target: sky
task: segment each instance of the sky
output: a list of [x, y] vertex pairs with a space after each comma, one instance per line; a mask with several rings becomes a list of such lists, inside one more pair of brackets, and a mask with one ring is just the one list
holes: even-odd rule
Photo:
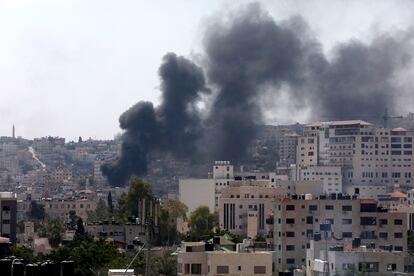
[[[48, 136], [61, 136], [73, 141], [78, 137], [100, 139], [110, 139], [120, 132], [118, 120], [120, 114], [140, 100], [158, 102], [160, 97], [158, 70], [163, 56], [170, 51], [194, 59], [203, 54], [202, 40], [204, 28], [211, 18], [230, 12], [236, 12], [239, 7], [252, 1], [197, 0], [153, 1], [133, 0], [69, 0], [0, 0], [0, 136], [11, 136], [12, 124], [16, 125], [16, 135], [28, 138]], [[277, 20], [282, 20], [294, 15], [300, 15], [307, 21], [315, 35], [323, 43], [324, 51], [328, 54], [336, 44], [353, 39], [368, 41], [377, 33], [406, 29], [411, 25], [412, 1], [396, 0], [392, 1], [320, 0], [310, 1], [304, 0], [257, 1]], [[288, 110], [270, 108], [267, 115], [269, 124], [301, 122], [306, 121], [306, 110], [301, 114], [289, 114]]]

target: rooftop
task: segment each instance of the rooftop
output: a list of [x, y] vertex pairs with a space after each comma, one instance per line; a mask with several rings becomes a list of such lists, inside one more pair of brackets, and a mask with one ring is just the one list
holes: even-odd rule
[[365, 121], [359, 120], [345, 120], [341, 121], [323, 121], [315, 122], [305, 125], [305, 127], [319, 127], [323, 125], [330, 125], [334, 126], [345, 125], [363, 125], [368, 126], [373, 125], [370, 123]]

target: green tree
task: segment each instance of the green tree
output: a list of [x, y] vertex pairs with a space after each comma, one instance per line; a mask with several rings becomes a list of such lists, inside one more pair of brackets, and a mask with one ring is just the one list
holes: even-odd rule
[[12, 255], [19, 259], [22, 259], [28, 262], [33, 262], [35, 259], [34, 253], [32, 249], [27, 247], [23, 245], [20, 245], [14, 244], [10, 249]]
[[86, 219], [90, 222], [94, 222], [99, 221], [106, 220], [111, 218], [111, 214], [108, 213], [106, 204], [104, 200], [103, 199], [99, 199], [98, 201], [96, 210], [93, 212], [88, 213], [88, 219]]
[[188, 208], [187, 206], [178, 200], [169, 199], [164, 202], [162, 206], [161, 211], [159, 223], [159, 229], [158, 244], [162, 245], [166, 244], [170, 245], [172, 240], [174, 242], [178, 242], [178, 235], [176, 227], [177, 219], [180, 218], [185, 219]]
[[70, 230], [75, 230], [76, 228], [76, 224], [78, 217], [76, 214], [77, 213], [73, 210], [72, 209], [69, 213], [69, 217], [68, 228]]
[[65, 229], [64, 223], [59, 219], [51, 219], [47, 222], [46, 229], [46, 234], [49, 241], [52, 247], [57, 247], [61, 241], [62, 240]]
[[78, 218], [77, 223], [76, 231], [75, 234], [75, 238], [79, 238], [84, 236], [85, 234], [85, 230], [82, 218]]
[[[149, 201], [155, 199], [150, 184], [143, 181], [137, 177], [133, 177], [129, 183], [129, 189], [127, 193], [122, 194], [119, 200], [118, 199], [118, 204], [116, 210], [116, 215], [118, 216], [118, 220], [127, 221], [127, 216], [132, 216], [139, 217], [138, 210], [138, 204], [141, 200], [146, 199], [146, 205], [148, 205]], [[148, 208], [145, 209], [148, 210]]]
[[217, 222], [217, 215], [213, 213], [210, 213], [208, 206], [200, 206], [194, 210], [191, 214], [189, 223], [190, 231], [190, 235], [192, 240], [197, 240], [204, 236], [210, 235]]
[[170, 276], [177, 275], [176, 266], [177, 268], [177, 258], [176, 256], [172, 256], [170, 251], [165, 251], [162, 255], [155, 258], [154, 259], [151, 266], [152, 266], [152, 270], [157, 274], [154, 275], [161, 275]]

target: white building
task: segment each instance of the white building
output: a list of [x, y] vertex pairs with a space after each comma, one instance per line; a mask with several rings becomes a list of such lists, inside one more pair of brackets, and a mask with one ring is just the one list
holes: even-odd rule
[[310, 166], [300, 170], [300, 180], [315, 181], [321, 181], [323, 184], [323, 193], [329, 194], [332, 193], [342, 193], [342, 178], [341, 167], [329, 166]]

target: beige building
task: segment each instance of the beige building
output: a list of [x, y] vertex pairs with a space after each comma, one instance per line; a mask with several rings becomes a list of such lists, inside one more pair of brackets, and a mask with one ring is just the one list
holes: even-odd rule
[[305, 265], [306, 245], [316, 234], [321, 233], [323, 225], [330, 225], [333, 237], [349, 240], [360, 238], [362, 246], [374, 244], [376, 248], [385, 248], [391, 244], [394, 250], [403, 252], [407, 250], [407, 213], [392, 212], [379, 208], [377, 201], [370, 199], [359, 199], [355, 196], [349, 196], [333, 195], [328, 197], [324, 195], [314, 198], [310, 195], [302, 196], [296, 195], [276, 201], [274, 216], [274, 249], [277, 255], [276, 267], [278, 271]]
[[285, 166], [296, 163], [296, 151], [299, 135], [295, 133], [285, 133], [279, 140], [279, 151], [280, 165]]
[[323, 240], [318, 241], [310, 240], [309, 247], [306, 251], [306, 276], [327, 275], [325, 276], [344, 275], [347, 273], [366, 273], [375, 276], [390, 276], [405, 272], [404, 262], [406, 254], [402, 252], [370, 248], [366, 246], [352, 246], [352, 244], [333, 239]]
[[58, 218], [65, 219], [69, 218], [69, 211], [75, 211], [77, 216], [81, 218], [84, 221], [86, 221], [90, 213], [95, 212], [98, 204], [94, 201], [87, 199], [80, 199], [78, 200], [50, 200], [38, 202], [44, 205], [45, 214], [50, 217], [54, 218]]
[[232, 233], [253, 239], [258, 235], [266, 235], [267, 231], [265, 225], [266, 214], [272, 211], [274, 207], [275, 197], [279, 196], [283, 196], [287, 194], [286, 188], [276, 187], [268, 181], [252, 180], [242, 180], [238, 181], [231, 181], [229, 187], [223, 189], [219, 201], [219, 228], [228, 230]]
[[105, 222], [91, 224], [87, 224], [85, 228], [86, 232], [93, 236], [97, 238], [107, 239], [111, 239], [123, 248], [133, 247], [134, 240], [138, 238], [142, 242], [146, 241], [146, 231], [144, 226], [140, 224], [134, 223], [128, 223], [124, 224], [113, 221], [103, 221]]
[[311, 167], [306, 167], [300, 170], [300, 180], [311, 181], [321, 181], [323, 185], [323, 193], [327, 194], [336, 193], [342, 193], [342, 178], [341, 167], [329, 166], [309, 166]]
[[204, 275], [208, 276], [219, 275], [273, 275], [272, 265], [274, 252], [268, 251], [253, 251], [250, 249], [245, 248], [240, 244], [236, 247], [239, 249], [235, 251], [231, 251], [227, 249], [220, 248], [220, 245], [214, 244], [207, 244], [204, 242], [184, 242], [181, 247], [181, 251], [177, 255], [177, 275]]
[[348, 121], [318, 122], [304, 126], [304, 136], [298, 139], [297, 156], [297, 163], [300, 168], [306, 168], [319, 165], [337, 166], [342, 168], [343, 182], [343, 186], [364, 185], [386, 185], [390, 191], [397, 187], [401, 187], [405, 188], [409, 186], [413, 183], [413, 178], [412, 171], [414, 159], [412, 150], [413, 144], [413, 133], [401, 128], [390, 129], [378, 128], [371, 124], [360, 120], [352, 120]]

